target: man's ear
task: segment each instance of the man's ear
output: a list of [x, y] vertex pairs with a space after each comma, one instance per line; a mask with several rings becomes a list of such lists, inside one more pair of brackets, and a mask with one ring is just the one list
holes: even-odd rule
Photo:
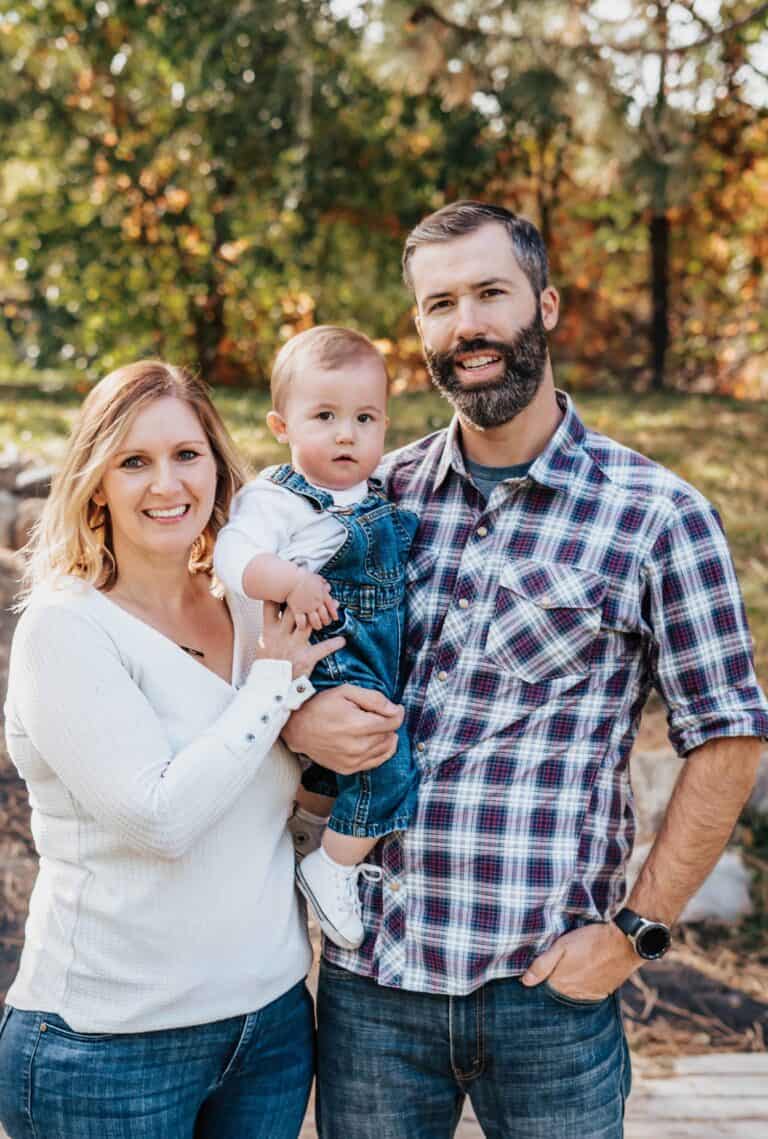
[[551, 285], [544, 289], [540, 295], [540, 302], [542, 317], [542, 321], [546, 330], [551, 331], [557, 326], [559, 315], [559, 306], [560, 300], [558, 291]]
[[421, 316], [417, 307], [414, 312], [414, 323], [417, 331], [423, 343], [423, 334]]
[[288, 444], [287, 429], [286, 422], [280, 413], [273, 409], [267, 414], [266, 421], [268, 426], [273, 435], [278, 442], [284, 444]]

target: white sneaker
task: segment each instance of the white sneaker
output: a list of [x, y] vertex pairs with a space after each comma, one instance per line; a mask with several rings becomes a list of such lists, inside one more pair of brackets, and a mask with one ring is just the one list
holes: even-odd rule
[[332, 861], [321, 847], [305, 857], [296, 870], [297, 885], [314, 911], [321, 929], [332, 942], [342, 948], [353, 949], [360, 945], [364, 936], [358, 892], [358, 878], [362, 875], [369, 881], [381, 880], [382, 872], [380, 867], [370, 864], [362, 863], [352, 867], [344, 867]]
[[287, 822], [287, 828], [291, 834], [297, 862], [320, 847], [327, 820], [309, 812], [297, 805]]

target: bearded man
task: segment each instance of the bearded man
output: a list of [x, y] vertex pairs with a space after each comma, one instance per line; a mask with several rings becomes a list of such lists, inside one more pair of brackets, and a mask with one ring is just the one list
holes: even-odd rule
[[[768, 735], [768, 705], [757, 683], [738, 585], [717, 515], [697, 491], [666, 469], [583, 426], [569, 397], [555, 389], [546, 337], [557, 325], [559, 297], [548, 281], [546, 252], [535, 226], [499, 206], [459, 201], [422, 220], [405, 241], [404, 273], [416, 297], [417, 321], [431, 377], [457, 412], [449, 427], [391, 455], [383, 472], [390, 497], [421, 517], [406, 576], [408, 620], [403, 701], [422, 778], [413, 826], [382, 841], [377, 852], [382, 873], [361, 885], [365, 942], [351, 953], [326, 944], [320, 973], [318, 1119], [322, 1139], [446, 1139], [453, 1134], [468, 1094], [486, 1136], [502, 1139], [619, 1139], [631, 1073], [616, 992], [644, 959], [661, 957], [670, 944], [670, 926], [717, 860], [755, 778], [760, 738]], [[345, 688], [321, 694], [295, 713], [284, 735], [294, 749], [360, 770], [393, 752], [399, 711], [378, 695]], [[643, 705], [654, 686], [667, 704], [671, 743], [688, 758], [652, 850], [628, 898], [624, 876], [635, 833], [628, 760]]]

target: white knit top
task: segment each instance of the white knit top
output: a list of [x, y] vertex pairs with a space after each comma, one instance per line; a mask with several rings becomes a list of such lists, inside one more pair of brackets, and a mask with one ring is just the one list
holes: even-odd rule
[[38, 590], [19, 622], [12, 647], [6, 717], [7, 748], [29, 789], [33, 835], [40, 858], [19, 972], [6, 998], [10, 1006], [58, 1013], [78, 1032], [135, 1032], [205, 1023], [256, 1010], [284, 993], [307, 973], [312, 955], [294, 890], [292, 844], [285, 829], [300, 771], [296, 759], [277, 738], [290, 713], [313, 693], [305, 677], [293, 683], [287, 661], [251, 661], [261, 625], [261, 604], [228, 597], [235, 633], [231, 686], [167, 638], [92, 588], [70, 579], [63, 588]]

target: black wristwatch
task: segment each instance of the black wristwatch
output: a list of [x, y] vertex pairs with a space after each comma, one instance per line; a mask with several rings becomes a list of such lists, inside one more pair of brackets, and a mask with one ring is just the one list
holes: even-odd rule
[[647, 920], [628, 908], [622, 908], [612, 920], [629, 939], [639, 956], [648, 960], [653, 960], [663, 957], [671, 945], [671, 934], [668, 926], [660, 922]]

